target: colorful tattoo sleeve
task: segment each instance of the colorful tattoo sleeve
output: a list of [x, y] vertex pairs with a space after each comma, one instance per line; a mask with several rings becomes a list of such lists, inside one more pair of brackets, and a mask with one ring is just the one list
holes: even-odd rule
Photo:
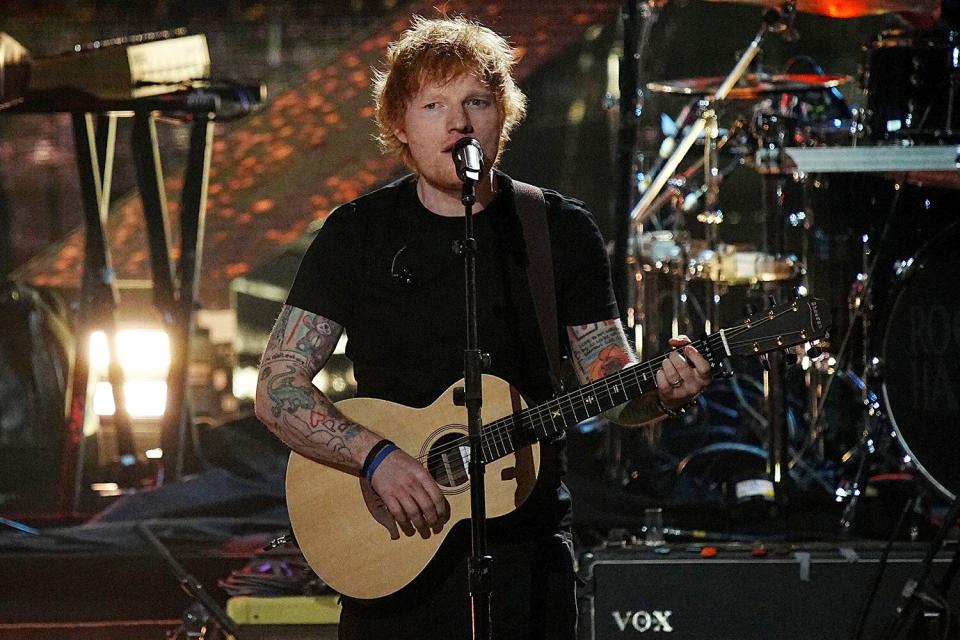
[[294, 450], [310, 458], [355, 466], [355, 457], [350, 445], [362, 428], [344, 417], [329, 400], [312, 383], [313, 377], [323, 368], [333, 351], [343, 329], [334, 321], [298, 308], [285, 305], [275, 324], [262, 358], [257, 394], [257, 415], [279, 438]]

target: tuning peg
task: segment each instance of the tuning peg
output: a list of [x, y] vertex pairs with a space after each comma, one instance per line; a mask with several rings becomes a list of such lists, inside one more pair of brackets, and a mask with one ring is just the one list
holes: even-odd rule
[[772, 294], [768, 294], [767, 297], [767, 301], [769, 305], [768, 309], [769, 308], [772, 308], [777, 306], [777, 301], [774, 295]]
[[813, 345], [806, 350], [806, 356], [811, 359], [815, 359], [823, 354], [823, 350], [817, 345]]
[[767, 354], [763, 354], [758, 357], [765, 372], [769, 372], [771, 370], [769, 360]]
[[744, 305], [744, 314], [748, 317], [753, 315], [758, 312], [757, 306], [749, 302]]

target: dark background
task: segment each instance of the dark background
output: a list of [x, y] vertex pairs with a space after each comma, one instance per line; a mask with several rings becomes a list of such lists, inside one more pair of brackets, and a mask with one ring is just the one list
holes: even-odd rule
[[[5, 1], [0, 8], [0, 27], [38, 56], [69, 50], [75, 43], [178, 27], [208, 36], [214, 77], [265, 82], [274, 96], [341, 50], [358, 30], [405, 3], [398, 0], [329, 0], [322, 2], [258, 2], [88, 1]], [[617, 111], [604, 96], [610, 86], [608, 57], [618, 51], [620, 34], [616, 21], [591, 26], [584, 41], [562, 54], [523, 85], [531, 98], [529, 118], [517, 131], [502, 166], [518, 177], [566, 192], [587, 202], [610, 239], [613, 229], [612, 155]], [[67, 115], [26, 115], [0, 117], [0, 274], [7, 273], [75, 228], [80, 220], [79, 195]], [[757, 7], [686, 0], [666, 4], [652, 32], [646, 79], [664, 79], [725, 74], [757, 31], [761, 10]], [[770, 41], [761, 62], [775, 72], [791, 57], [800, 53], [813, 56], [827, 72], [849, 74], [855, 79], [842, 89], [852, 103], [863, 101], [857, 83], [864, 47], [882, 28], [896, 23], [893, 18], [832, 19], [801, 14], [796, 22], [800, 38], [795, 42]], [[652, 94], [646, 96], [638, 151], [649, 159], [659, 144], [658, 118], [661, 111], [675, 117], [684, 100]], [[738, 170], [730, 181], [731, 225], [738, 221], [737, 211], [760, 206], [750, 172]], [[185, 129], [161, 127], [163, 159], [175, 165], [186, 149]], [[119, 196], [130, 190], [134, 182], [126, 145], [119, 145], [113, 192]], [[129, 123], [120, 120], [121, 140]], [[545, 13], [550, 11], [552, 2], [543, 2]]]

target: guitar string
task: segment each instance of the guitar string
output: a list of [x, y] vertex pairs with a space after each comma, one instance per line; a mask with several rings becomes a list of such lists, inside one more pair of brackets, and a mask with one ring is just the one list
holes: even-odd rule
[[[516, 422], [515, 416], [521, 416], [521, 425], [528, 422], [535, 431], [534, 418], [538, 418], [543, 425], [545, 417], [551, 415], [553, 407], [560, 408], [564, 414], [569, 410], [573, 412], [576, 419], [576, 405], [571, 397], [579, 392], [582, 404], [586, 401], [582, 397], [586, 391], [593, 391], [592, 395], [596, 396], [601, 387], [606, 387], [607, 394], [613, 399], [608, 387], [614, 383], [606, 377], [591, 382], [565, 395], [567, 399], [557, 398], [523, 410], [514, 414], [497, 419], [484, 426], [483, 437], [506, 434], [509, 440], [510, 424]], [[636, 386], [642, 389], [641, 377], [644, 381], [651, 377], [672, 351], [622, 370], [608, 378], [624, 378], [620, 381], [624, 387]], [[467, 436], [457, 440], [427, 454], [428, 459], [431, 455], [441, 455], [461, 446], [468, 440]], [[718, 343], [713, 347], [720, 347], [720, 340], [718, 336], [709, 339]], [[692, 344], [706, 343], [705, 339]], [[610, 406], [619, 406], [620, 402]], [[421, 462], [424, 456], [420, 456]]]
[[[580, 392], [582, 403], [588, 403], [584, 395], [599, 397], [605, 391], [611, 403], [613, 400], [613, 394], [609, 386], [615, 383], [608, 378], [604, 378], [587, 384], [571, 393]], [[639, 364], [642, 381], [633, 380], [632, 382], [641, 388], [648, 377], [655, 381], [655, 376], [656, 370], [662, 362], [668, 356], [663, 357]], [[543, 419], [547, 414], [552, 413], [553, 403], [549, 401], [528, 410], [524, 413], [531, 418], [531, 425], [536, 418], [543, 424]], [[772, 318], [767, 317], [759, 320], [754, 324], [749, 326], [745, 324], [725, 331], [728, 335], [735, 336], [752, 327], [761, 326]], [[695, 347], [702, 342], [707, 344], [711, 349], [711, 353], [720, 344], [709, 344], [722, 342], [722, 338], [717, 334], [693, 343]], [[773, 315], [776, 317], [792, 311], [792, 307]], [[576, 413], [576, 408], [570, 400], [568, 402], [573, 410], [575, 419], [577, 418]], [[749, 342], [735, 342], [732, 346], [739, 346], [743, 344], [749, 344]], [[638, 377], [636, 368], [630, 367], [634, 374], [634, 378]], [[618, 376], [617, 382], [623, 382]], [[562, 409], [561, 403], [556, 404]], [[632, 381], [628, 379], [625, 382], [629, 383]], [[792, 332], [792, 334], [797, 334], [801, 332]], [[643, 367], [648, 363], [650, 366]], [[552, 419], [548, 418], [552, 424]], [[615, 403], [614, 406], [621, 403]]]
[[[496, 437], [506, 435], [509, 441], [511, 430], [509, 423], [517, 422], [516, 416], [520, 416], [521, 427], [527, 424], [536, 432], [534, 418], [538, 418], [541, 424], [545, 424], [545, 418], [552, 413], [551, 409], [555, 406], [561, 410], [561, 414], [565, 415], [569, 409], [576, 419], [576, 405], [571, 397], [578, 392], [581, 396], [581, 403], [585, 402], [582, 396], [584, 391], [605, 379], [601, 379], [574, 390], [564, 395], [568, 399], [557, 398], [523, 410], [509, 416], [502, 417], [484, 425], [484, 429], [481, 437], [490, 442]], [[649, 376], [649, 371], [655, 371], [667, 356], [663, 356], [625, 369], [610, 377], [639, 378], [644, 374], [639, 370], [644, 369], [650, 370], [644, 375]], [[434, 456], [439, 457], [451, 451], [467, 444], [469, 440], [468, 436], [463, 436], [458, 439], [428, 453], [424, 456], [418, 456], [418, 460], [422, 462]], [[624, 381], [624, 386], [634, 386], [643, 387], [636, 380], [632, 381], [628, 379]], [[609, 385], [611, 381], [605, 381], [604, 385]]]
[[[503, 436], [512, 443], [511, 435], [514, 431], [510, 425], [519, 421], [521, 427], [526, 427], [536, 433], [536, 420], [544, 427], [548, 420], [552, 426], [556, 426], [550, 416], [554, 407], [559, 408], [562, 416], [572, 412], [574, 420], [578, 421], [576, 411], [577, 407], [586, 404], [585, 393], [596, 397], [603, 387], [612, 402], [613, 396], [609, 388], [613, 382], [606, 377], [587, 384], [564, 395], [568, 399], [558, 398], [493, 421], [484, 426], [482, 437], [484, 441], [493, 443], [488, 449], [496, 446], [495, 441], [496, 436], [500, 436], [501, 445], [504, 441]], [[618, 382], [626, 390], [631, 387], [643, 388], [643, 383], [653, 379], [660, 365], [673, 351], [632, 366], [608, 378], [618, 378]], [[464, 436], [444, 446], [429, 452], [424, 456], [417, 456], [421, 464], [426, 459], [429, 469], [429, 462], [432, 457], [441, 457], [452, 450], [468, 444], [469, 438]], [[708, 339], [716, 343], [713, 348], [721, 347], [722, 341], [717, 335]], [[578, 406], [571, 397], [578, 392], [581, 398]], [[692, 343], [695, 347], [699, 344], [707, 344], [709, 340], [700, 340]], [[613, 403], [610, 408], [617, 406], [623, 402]], [[500, 451], [492, 451], [500, 456]], [[563, 420], [565, 427], [567, 421]]]
[[[561, 415], [565, 415], [567, 408], [573, 413], [574, 420], [578, 422], [576, 408], [572, 396], [578, 393], [581, 397], [581, 405], [585, 403], [584, 392], [591, 391], [590, 395], [596, 396], [603, 386], [612, 401], [612, 395], [609, 388], [611, 381], [604, 377], [577, 389], [566, 395], [566, 408], [562, 399], [556, 399], [499, 419], [488, 424], [481, 435], [481, 448], [486, 442], [488, 450], [500, 457], [507, 454], [506, 450], [501, 454], [496, 444], [496, 437], [500, 436], [500, 444], [504, 445], [504, 434], [513, 447], [511, 434], [516, 432], [510, 427], [519, 421], [521, 427], [527, 427], [536, 434], [536, 421], [545, 426], [544, 417], [551, 414], [554, 403], [561, 411]], [[651, 373], [655, 376], [655, 370], [675, 350], [620, 371], [630, 372], [630, 376], [610, 376], [629, 379], [618, 381], [634, 385], [642, 389], [643, 383]], [[441, 458], [445, 454], [468, 443], [468, 437], [462, 437], [444, 447], [430, 452], [425, 456], [419, 456], [418, 460], [422, 463], [426, 460], [428, 468], [431, 456]], [[724, 331], [728, 336], [735, 336], [742, 332], [762, 325], [793, 310], [789, 308], [776, 314], [761, 319], [749, 325], [745, 324]], [[718, 333], [691, 344], [705, 343], [713, 349], [722, 345], [722, 338]], [[755, 341], [744, 341], [732, 342], [728, 339], [728, 346], [741, 346]], [[780, 335], [802, 335], [802, 331], [795, 331]], [[550, 425], [554, 427], [553, 419], [549, 418]], [[568, 423], [564, 418], [564, 427]]]
[[[511, 435], [513, 431], [510, 424], [518, 421], [514, 416], [519, 416], [520, 427], [527, 425], [536, 433], [535, 418], [539, 419], [541, 426], [545, 426], [544, 418], [552, 414], [551, 407], [555, 402], [563, 416], [568, 408], [576, 421], [576, 405], [571, 397], [578, 392], [581, 397], [581, 405], [586, 402], [584, 392], [589, 390], [594, 397], [601, 386], [606, 387], [607, 395], [612, 399], [609, 386], [612, 382], [606, 378], [601, 378], [572, 391], [564, 396], [498, 419], [485, 426], [481, 438], [481, 449], [485, 442], [490, 443], [489, 450], [496, 446], [495, 437], [500, 435], [500, 443], [504, 443], [503, 435], [512, 443]], [[654, 376], [659, 367], [670, 355], [681, 347], [622, 370], [609, 378], [628, 378], [619, 382], [631, 383], [641, 389], [648, 375]], [[771, 315], [724, 330], [728, 346], [742, 346], [757, 341], [753, 340], [733, 342], [730, 338], [759, 327], [794, 310], [792, 306]], [[456, 440], [417, 458], [420, 463], [426, 462], [429, 469], [430, 458], [440, 458], [445, 454], [468, 444], [469, 439], [466, 435]], [[722, 346], [723, 336], [719, 332], [690, 344], [705, 344], [713, 349]], [[784, 336], [802, 335], [802, 330], [780, 334]], [[553, 419], [549, 418], [550, 425], [555, 427]], [[492, 452], [501, 455], [497, 449]], [[567, 406], [563, 407], [565, 401]]]
[[[504, 442], [503, 435], [512, 443], [511, 434], [516, 432], [510, 427], [518, 422], [515, 416], [519, 416], [519, 426], [531, 429], [537, 434], [535, 420], [539, 420], [541, 426], [545, 426], [544, 416], [549, 414], [554, 403], [560, 409], [563, 416], [568, 408], [573, 414], [574, 420], [578, 422], [576, 411], [577, 406], [571, 396], [578, 393], [581, 397], [581, 405], [585, 403], [584, 393], [589, 390], [595, 397], [601, 386], [607, 387], [606, 391], [612, 399], [609, 388], [611, 381], [605, 377], [577, 389], [566, 395], [566, 408], [562, 399], [556, 399], [499, 419], [487, 424], [481, 436], [481, 449], [486, 442], [487, 450], [501, 457], [509, 452], [505, 451], [501, 454], [496, 444], [496, 436], [500, 437], [501, 446]], [[675, 348], [669, 352], [620, 371], [625, 375], [609, 377], [628, 378], [619, 382], [631, 383], [641, 389], [648, 374], [654, 373]], [[777, 313], [760, 319], [749, 324], [745, 323], [723, 331], [728, 336], [734, 337], [743, 332], [760, 326], [793, 310], [791, 307]], [[425, 456], [417, 456], [422, 464], [425, 460], [429, 469], [430, 457], [440, 458], [454, 449], [462, 447], [469, 441], [468, 437], [462, 437], [450, 444], [430, 452]], [[712, 348], [722, 346], [722, 336], [718, 333], [691, 344], [705, 343]], [[746, 341], [732, 342], [728, 339], [728, 346], [739, 346], [756, 342], [751, 340]], [[795, 331], [780, 335], [802, 335], [802, 331]], [[556, 426], [550, 417], [551, 426]], [[564, 427], [568, 423], [564, 418]], [[488, 451], [481, 451], [486, 455]]]

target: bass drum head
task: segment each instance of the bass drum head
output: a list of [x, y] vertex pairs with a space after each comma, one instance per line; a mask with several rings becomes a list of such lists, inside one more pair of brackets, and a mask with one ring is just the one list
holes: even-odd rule
[[922, 473], [952, 501], [960, 489], [960, 349], [960, 226], [954, 224], [936, 240], [932, 241], [906, 263], [887, 319], [882, 348], [883, 378], [883, 398], [893, 426], [904, 447]]

